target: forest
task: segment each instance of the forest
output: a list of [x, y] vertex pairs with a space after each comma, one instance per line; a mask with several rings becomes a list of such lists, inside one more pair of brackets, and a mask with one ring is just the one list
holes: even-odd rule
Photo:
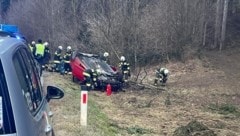
[[130, 61], [133, 67], [144, 66], [158, 62], [167, 62], [170, 60], [175, 60], [184, 61], [190, 57], [199, 55], [204, 50], [223, 50], [228, 47], [235, 46], [238, 41], [240, 33], [240, 0], [145, 0], [60, 0], [0, 0], [1, 4], [1, 10], [0, 23], [13, 24], [18, 25], [22, 33], [26, 36], [28, 41], [36, 40], [40, 38], [50, 43], [52, 51], [59, 45], [66, 47], [69, 45], [76, 49], [80, 50], [84, 52], [97, 53], [109, 52], [112, 59], [117, 61], [122, 54]]

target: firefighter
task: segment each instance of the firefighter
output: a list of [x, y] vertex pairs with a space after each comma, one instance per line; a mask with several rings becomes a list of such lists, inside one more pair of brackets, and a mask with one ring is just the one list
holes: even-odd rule
[[88, 90], [94, 89], [93, 88], [93, 84], [94, 86], [93, 81], [93, 77], [92, 79], [94, 71], [93, 69], [86, 69], [83, 73], [83, 75], [85, 79], [83, 80], [85, 80], [85, 84], [86, 84]]
[[103, 57], [102, 59], [107, 63], [109, 64], [110, 62], [109, 63], [109, 59], [108, 56], [109, 58], [109, 53], [108, 52], [104, 52]]
[[35, 57], [37, 61], [38, 61], [41, 66], [43, 66], [44, 61], [42, 60], [44, 60], [45, 46], [43, 44], [41, 39], [39, 39], [37, 44], [34, 46], [36, 46]]
[[120, 59], [119, 67], [120, 67], [123, 77], [125, 83], [126, 82], [128, 81], [128, 77], [132, 76], [130, 74], [130, 65], [126, 60], [124, 56], [121, 56]]
[[44, 53], [45, 51], [44, 56], [44, 60], [45, 68], [48, 68], [48, 65], [51, 58], [51, 55], [49, 47], [49, 43], [48, 42], [44, 42], [45, 49]]
[[97, 87], [98, 83], [97, 85], [97, 78], [98, 74], [97, 71], [99, 70], [90, 69], [86, 69], [83, 74], [85, 78], [86, 86], [88, 86], [88, 88], [93, 89], [96, 87]]
[[169, 71], [167, 68], [158, 68], [155, 73], [156, 75], [155, 76], [154, 85], [157, 85], [158, 81], [161, 83], [163, 84], [161, 85], [165, 85], [165, 83], [166, 83], [168, 79]]
[[35, 57], [36, 46], [34, 45], [36, 44], [35, 41], [31, 41], [33, 42], [29, 43], [29, 46], [30, 50]]
[[63, 58], [64, 60], [64, 64], [65, 74], [68, 74], [66, 73], [71, 74], [71, 70], [70, 61], [72, 53], [72, 49], [70, 45], [69, 47], [68, 45], [67, 50]]
[[53, 71], [59, 71], [60, 69], [60, 65], [62, 58], [61, 54], [62, 56], [62, 46], [58, 46], [58, 48], [55, 52], [54, 55], [54, 59], [53, 64], [54, 62]]

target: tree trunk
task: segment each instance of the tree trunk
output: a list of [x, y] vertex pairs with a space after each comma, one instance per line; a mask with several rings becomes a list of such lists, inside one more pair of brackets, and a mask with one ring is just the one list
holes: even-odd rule
[[222, 49], [223, 43], [224, 45], [225, 40], [226, 26], [227, 20], [228, 6], [229, 0], [225, 0], [224, 3], [224, 5], [223, 18], [222, 25], [221, 38], [219, 50], [221, 51]]
[[222, 5], [221, 7], [222, 0], [217, 0], [216, 14], [215, 25], [215, 30], [214, 41], [214, 45], [212, 47], [213, 49], [216, 48], [219, 42], [220, 33], [221, 27], [220, 28], [221, 24], [221, 9]]
[[202, 45], [204, 48], [206, 44], [206, 40], [207, 30], [207, 22], [205, 22], [204, 26], [203, 39]]

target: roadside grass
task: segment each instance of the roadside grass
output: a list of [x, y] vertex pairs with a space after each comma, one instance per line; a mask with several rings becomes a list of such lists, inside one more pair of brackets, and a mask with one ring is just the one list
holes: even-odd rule
[[[88, 113], [87, 126], [85, 127], [80, 125], [80, 115], [81, 113], [80, 108], [80, 104], [81, 92], [79, 84], [74, 83], [72, 82], [68, 82], [71, 80], [54, 80], [53, 77], [60, 77], [59, 75], [55, 75], [51, 77], [49, 77], [49, 81], [64, 89], [65, 94], [64, 98], [58, 101], [52, 101], [52, 103], [57, 107], [54, 107], [54, 109], [58, 114], [54, 117], [58, 118], [55, 121], [56, 131], [56, 135], [63, 136], [63, 135], [80, 136], [108, 136], [125, 135], [124, 133], [123, 135], [123, 130], [114, 122], [113, 122], [108, 118], [106, 114], [102, 112], [101, 108], [97, 103], [92, 97], [89, 97], [88, 102]], [[65, 77], [65, 79], [69, 79], [69, 77]], [[63, 78], [59, 78], [57, 79], [61, 79]]]
[[55, 109], [58, 111], [56, 116], [58, 116], [58, 119], [54, 121], [57, 128], [56, 135], [62, 136], [67, 134], [73, 136], [79, 136], [80, 130], [80, 92], [79, 87], [71, 83], [66, 84], [66, 83], [61, 82], [61, 80], [59, 81], [55, 81], [61, 88], [65, 88], [64, 89], [65, 96], [60, 100], [55, 102], [53, 101], [56, 106]]
[[96, 135], [99, 136], [117, 136], [136, 135], [143, 135], [152, 133], [151, 130], [146, 129], [139, 127], [141, 126], [136, 126], [122, 127], [118, 125], [118, 123], [108, 118], [108, 116], [101, 110], [101, 106], [96, 103], [94, 98], [90, 98], [88, 102], [88, 123], [89, 121], [88, 125], [92, 128], [94, 128], [94, 131], [96, 131]]
[[128, 134], [135, 135], [141, 135], [148, 134], [152, 133], [151, 130], [145, 129], [138, 126], [135, 126], [127, 128], [127, 130]]
[[238, 118], [240, 117], [240, 111], [235, 105], [231, 104], [219, 104], [221, 105], [217, 104], [209, 104], [208, 109], [209, 109], [214, 112], [217, 112], [218, 114], [227, 115], [232, 115]]
[[88, 105], [88, 125], [93, 128], [94, 128], [97, 133], [98, 131], [100, 135], [107, 136], [113, 136], [118, 135], [123, 132], [122, 131], [122, 130], [108, 118], [106, 114], [101, 111], [100, 107], [93, 99], [89, 98]]

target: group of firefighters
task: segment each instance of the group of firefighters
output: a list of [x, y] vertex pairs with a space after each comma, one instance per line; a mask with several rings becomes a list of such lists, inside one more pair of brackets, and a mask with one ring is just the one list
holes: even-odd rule
[[[156, 72], [155, 70], [155, 74], [154, 85], [156, 86], [160, 83], [161, 85], [165, 85], [168, 79], [169, 74], [169, 70], [167, 68], [163, 68], [163, 67], [161, 68], [157, 68]], [[131, 75], [130, 70], [130, 66], [129, 62], [127, 62], [124, 56], [121, 56], [120, 59], [119, 67], [121, 71], [122, 78], [124, 83], [127, 83], [128, 81], [128, 79]], [[85, 76], [86, 82], [86, 86], [89, 88], [93, 88], [93, 87], [97, 80], [97, 71], [92, 69], [88, 69], [82, 74]], [[101, 58], [103, 60], [109, 64], [109, 53], [107, 52], [105, 52]]]
[[[70, 62], [72, 51], [72, 50], [71, 46], [67, 46], [66, 50], [63, 56], [63, 47], [59, 45], [57, 49], [54, 53], [53, 62], [53, 66], [48, 65], [50, 64], [51, 55], [48, 42], [43, 42], [40, 38], [37, 42], [33, 41], [29, 44], [29, 47], [33, 55], [38, 62], [42, 67], [44, 70], [44, 68], [53, 71], [57, 71], [61, 73], [62, 74], [71, 74], [71, 69]], [[168, 78], [169, 72], [167, 68], [157, 68], [156, 72], [155, 73], [154, 85], [158, 85], [158, 83], [162, 83], [163, 86], [166, 83]], [[131, 75], [130, 70], [130, 66], [129, 62], [127, 62], [125, 57], [121, 55], [119, 65], [123, 79], [124, 82], [128, 82], [128, 79]], [[84, 73], [82, 74], [84, 75], [86, 80], [86, 84], [88, 87], [93, 85], [96, 80], [97, 76], [97, 71], [92, 69], [86, 69]], [[102, 57], [100, 58], [109, 64], [109, 54], [108, 52], [104, 52]]]
[[[71, 74], [70, 60], [72, 52], [71, 46], [67, 46], [67, 48], [63, 56], [62, 55], [63, 51], [63, 47], [62, 46], [58, 46], [58, 49], [55, 51], [53, 59], [53, 64], [50, 62], [51, 58], [51, 55], [48, 42], [43, 42], [40, 38], [37, 42], [33, 41], [28, 45], [34, 57], [38, 62], [41, 65], [42, 69], [47, 69], [53, 71], [57, 71], [61, 73], [62, 74]], [[50, 65], [51, 63], [52, 65]]]

